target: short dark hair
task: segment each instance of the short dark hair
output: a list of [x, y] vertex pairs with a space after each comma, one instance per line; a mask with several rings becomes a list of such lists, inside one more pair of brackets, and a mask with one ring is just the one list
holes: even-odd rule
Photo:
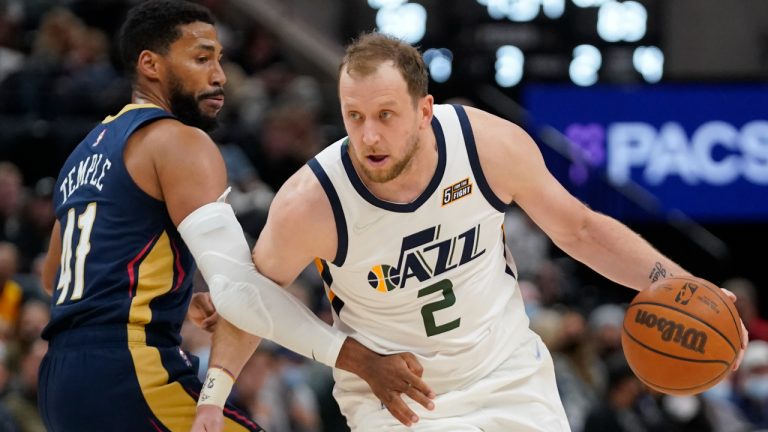
[[119, 41], [120, 56], [125, 68], [132, 78], [135, 74], [135, 69], [140, 53], [144, 50], [149, 50], [161, 54], [166, 54], [171, 44], [181, 36], [179, 26], [196, 22], [214, 24], [214, 18], [208, 9], [200, 5], [183, 0], [150, 0], [139, 4], [129, 11], [127, 17], [120, 30]]
[[428, 94], [428, 73], [422, 56], [418, 49], [399, 39], [379, 32], [371, 32], [362, 34], [347, 47], [345, 55], [340, 65], [339, 73], [343, 73], [345, 69], [351, 75], [367, 76], [375, 72], [379, 65], [390, 60], [400, 72], [407, 84], [409, 93], [415, 100]]

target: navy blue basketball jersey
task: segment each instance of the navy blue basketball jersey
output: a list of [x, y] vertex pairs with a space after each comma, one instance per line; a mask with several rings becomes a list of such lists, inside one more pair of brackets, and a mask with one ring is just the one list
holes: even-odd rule
[[[38, 390], [41, 415], [48, 431], [124, 431], [173, 432], [190, 430], [195, 417], [197, 399], [202, 385], [197, 376], [198, 360], [180, 349], [180, 330], [190, 302], [194, 262], [168, 214], [165, 204], [142, 191], [127, 172], [123, 158], [124, 146], [133, 132], [153, 121], [174, 116], [156, 106], [133, 104], [94, 128], [74, 150], [60, 171], [53, 199], [60, 227], [62, 251], [59, 271], [52, 300], [52, 319], [42, 334], [50, 343], [48, 352], [41, 364]], [[238, 408], [228, 403], [224, 407], [224, 431], [262, 431], [260, 427]]]
[[156, 105], [128, 105], [115, 116], [108, 117], [90, 132], [71, 154], [60, 172], [53, 197], [56, 215], [61, 227], [62, 255], [52, 303], [52, 318], [43, 335], [49, 340], [67, 329], [99, 326], [122, 327], [148, 344], [180, 344], [179, 332], [191, 297], [191, 280], [194, 269], [193, 258], [181, 239], [168, 214], [165, 203], [148, 195], [137, 186], [126, 169], [123, 158], [124, 146], [133, 132], [153, 121], [173, 116]]

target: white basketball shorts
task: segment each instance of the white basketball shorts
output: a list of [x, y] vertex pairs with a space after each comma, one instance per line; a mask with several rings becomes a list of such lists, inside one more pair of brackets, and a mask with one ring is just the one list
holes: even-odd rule
[[424, 432], [467, 431], [506, 432], [570, 432], [568, 421], [557, 390], [553, 364], [550, 353], [538, 336], [531, 332], [531, 336], [514, 351], [512, 355], [493, 372], [484, 378], [466, 387], [438, 395], [434, 400], [435, 409], [431, 412], [404, 395], [408, 405], [421, 419], [409, 429], [394, 418], [371, 392], [363, 393], [343, 391], [337, 386], [333, 393], [353, 432], [410, 431]]

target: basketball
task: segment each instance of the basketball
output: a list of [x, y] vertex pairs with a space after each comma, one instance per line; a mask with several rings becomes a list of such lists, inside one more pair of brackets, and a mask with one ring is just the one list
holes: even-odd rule
[[647, 289], [639, 293], [632, 301], [625, 315], [622, 333], [623, 351], [632, 370], [643, 383], [660, 392], [673, 395], [690, 395], [702, 392], [716, 384], [728, 375], [741, 347], [741, 332], [740, 319], [734, 305], [719, 288], [703, 280], [690, 277], [674, 277], [655, 282]]

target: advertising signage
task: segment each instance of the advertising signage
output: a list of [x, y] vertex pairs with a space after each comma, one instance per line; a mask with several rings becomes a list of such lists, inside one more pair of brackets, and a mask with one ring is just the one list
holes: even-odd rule
[[[710, 222], [757, 221], [768, 220], [768, 85], [666, 85], [634, 87], [600, 86], [585, 88], [555, 85], [531, 85], [525, 89], [523, 102], [530, 114], [529, 130], [540, 143], [550, 168], [561, 181], [592, 207], [618, 217], [633, 219], [665, 218], [672, 212], [681, 212], [696, 220]], [[556, 157], [546, 144], [561, 145], [566, 159]], [[644, 209], [641, 200], [633, 197], [651, 197], [653, 205]], [[641, 191], [633, 195], [620, 194], [625, 190]]]

